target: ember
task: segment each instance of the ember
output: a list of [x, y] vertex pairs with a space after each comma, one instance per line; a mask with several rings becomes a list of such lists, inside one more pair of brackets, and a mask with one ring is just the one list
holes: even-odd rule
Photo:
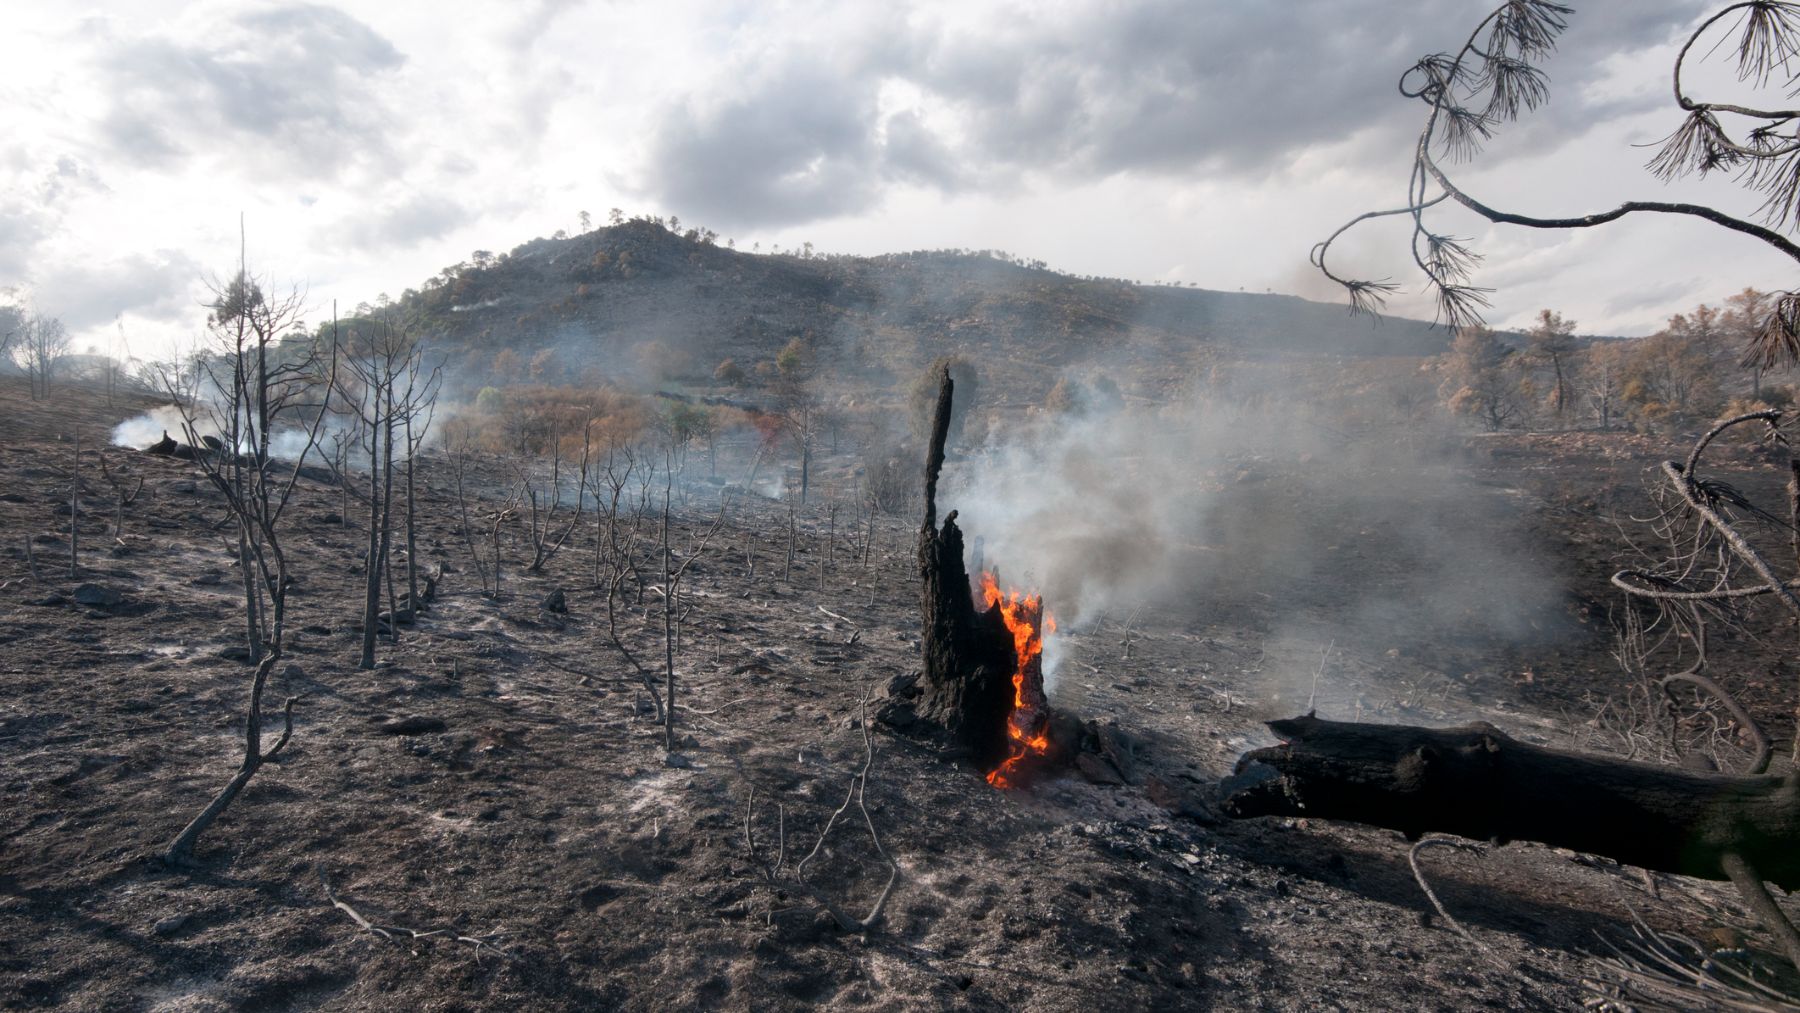
[[989, 610], [997, 608], [1013, 638], [1017, 664], [1012, 679], [1015, 691], [1013, 706], [1007, 718], [1007, 732], [1011, 742], [1011, 755], [986, 776], [995, 787], [1008, 788], [1021, 786], [1021, 765], [1029, 757], [1046, 755], [1050, 748], [1047, 707], [1043, 689], [1042, 664], [1043, 637], [1055, 630], [1055, 620], [1044, 612], [1041, 596], [1014, 591], [1002, 593], [992, 572], [982, 572], [981, 591]]

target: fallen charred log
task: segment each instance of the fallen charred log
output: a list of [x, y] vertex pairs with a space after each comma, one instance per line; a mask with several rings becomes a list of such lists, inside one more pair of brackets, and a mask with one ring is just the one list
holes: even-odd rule
[[194, 447], [174, 440], [165, 429], [162, 435], [161, 439], [145, 448], [142, 452], [152, 455], [173, 457], [186, 460], [193, 460], [195, 456]]
[[1238, 763], [1238, 775], [1226, 783], [1225, 812], [1233, 817], [1302, 816], [1353, 821], [1398, 830], [1413, 838], [1434, 831], [1482, 840], [1530, 840], [1607, 857], [1647, 869], [1711, 879], [1730, 879], [1722, 858], [1734, 853], [1784, 890], [1800, 887], [1800, 780], [1793, 775], [1736, 777], [1553, 750], [1514, 740], [1485, 722], [1445, 729], [1340, 722], [1303, 716], [1268, 723], [1284, 744], [1247, 753]]
[[[193, 461], [203, 452], [218, 458], [224, 446], [217, 438], [210, 436], [201, 436], [205, 451], [199, 450], [193, 446], [176, 440], [165, 430], [159, 440], [142, 449], [143, 454]], [[299, 469], [300, 476], [324, 485], [336, 486], [340, 484], [340, 476], [329, 469], [315, 465], [302, 465]], [[255, 464], [255, 456], [241, 453], [237, 458], [238, 463], [251, 466]], [[285, 462], [271, 460], [270, 467], [292, 467]]]
[[1528, 840], [1611, 858], [1627, 865], [1707, 879], [1732, 881], [1800, 965], [1800, 941], [1767, 894], [1765, 880], [1792, 891], [1800, 882], [1800, 774], [1744, 776], [1709, 774], [1555, 750], [1516, 741], [1486, 722], [1444, 729], [1328, 721], [1308, 715], [1267, 723], [1284, 743], [1246, 753], [1222, 788], [1224, 813], [1233, 817], [1302, 816], [1350, 821], [1399, 830], [1414, 840], [1428, 831], [1495, 841]]

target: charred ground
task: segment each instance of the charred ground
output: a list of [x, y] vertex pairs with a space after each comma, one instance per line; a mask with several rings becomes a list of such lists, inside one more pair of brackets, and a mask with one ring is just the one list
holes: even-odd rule
[[[482, 599], [462, 564], [443, 475], [427, 467], [423, 562], [449, 565], [439, 600], [371, 672], [355, 669], [359, 530], [333, 487], [302, 480], [293, 531], [295, 641], [272, 694], [303, 696], [293, 741], [202, 842], [199, 869], [174, 874], [148, 861], [231, 771], [247, 683], [223, 514], [190, 464], [107, 447], [108, 462], [146, 480], [117, 543], [91, 448], [81, 573], [66, 575], [69, 436], [88, 446], [141, 406], [70, 388], [45, 407], [10, 381], [0, 391], [0, 803], [11, 816], [0, 836], [0, 990], [9, 1006], [89, 1009], [384, 1008], [400, 994], [415, 1008], [778, 1007], [820, 1003], [842, 1008], [1503, 1008], [1576, 1005], [1600, 935], [1622, 935], [1631, 912], [1689, 935], [1760, 933], [1726, 887], [1663, 877], [1654, 896], [1635, 874], [1532, 845], [1431, 863], [1448, 907], [1504, 958], [1501, 970], [1428, 918], [1397, 834], [1308, 821], [1226, 823], [1210, 812], [1211, 788], [1245, 748], [1270, 741], [1260, 721], [1316, 705], [1322, 715], [1438, 723], [1482, 717], [1535, 742], [1616, 749], [1595, 706], [1626, 689], [1614, 659], [1606, 578], [1629, 547], [1618, 521], [1641, 503], [1644, 470], [1671, 452], [1661, 441], [1612, 433], [1468, 440], [1441, 462], [1481, 487], [1487, 509], [1458, 517], [1553, 563], [1569, 590], [1524, 616], [1545, 634], [1528, 642], [1480, 633], [1393, 638], [1343, 632], [1367, 594], [1407, 578], [1404, 535], [1307, 494], [1319, 468], [1307, 460], [1245, 454], [1195, 464], [1226, 506], [1332, 535], [1286, 583], [1255, 582], [1227, 527], [1183, 550], [1193, 580], [1138, 616], [1128, 657], [1119, 616], [1075, 628], [1053, 695], [1057, 707], [1117, 723], [1140, 742], [1124, 785], [1055, 779], [1026, 792], [996, 792], [970, 766], [881, 735], [868, 797], [874, 822], [903, 875], [878, 932], [846, 935], [804, 901], [761, 886], [743, 836], [754, 785], [758, 843], [773, 841], [779, 801], [791, 840], [810, 842], [863, 758], [857, 706], [865, 690], [918, 665], [913, 520], [883, 520], [866, 570], [839, 551], [828, 570], [820, 520], [803, 514], [791, 578], [768, 562], [786, 511], [745, 500], [689, 574], [681, 747], [668, 759], [635, 676], [607, 638], [579, 544], [538, 575], [510, 575], [502, 600]], [[1778, 729], [1793, 703], [1794, 668], [1773, 646], [1739, 645], [1745, 698]], [[821, 855], [819, 881], [854, 905], [871, 900], [883, 876], [861, 833], [838, 832]], [[364, 931], [327, 897], [333, 894], [380, 923], [489, 937], [493, 950], [442, 937], [388, 940]], [[660, 632], [655, 595], [627, 590], [626, 639], [649, 655]], [[1716, 470], [1755, 489], [1758, 452], [1745, 446], [1718, 456]], [[691, 544], [715, 505], [696, 495], [680, 510], [675, 544]], [[763, 556], [752, 577], [742, 547], [753, 535]], [[539, 607], [560, 588], [567, 613]]]

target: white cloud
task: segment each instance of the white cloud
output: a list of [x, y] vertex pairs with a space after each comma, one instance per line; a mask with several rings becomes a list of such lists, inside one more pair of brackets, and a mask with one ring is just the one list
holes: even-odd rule
[[[504, 249], [614, 207], [677, 215], [739, 240], [869, 253], [924, 247], [1003, 248], [1081, 273], [1188, 281], [1219, 289], [1317, 291], [1304, 263], [1309, 246], [1356, 212], [1396, 203], [1418, 110], [1393, 90], [1401, 71], [1423, 52], [1454, 46], [1485, 5], [1472, 0], [1076, 1], [1056, 5], [938, 0], [898, 4], [541, 1], [457, 11], [422, 5], [146, 0], [79, 12], [51, 0], [22, 0], [0, 50], [0, 286], [35, 290], [43, 310], [103, 326], [122, 308], [170, 340], [204, 320], [180, 272], [236, 262], [239, 212], [246, 216], [253, 265], [307, 286], [318, 305], [404, 290], [477, 248]], [[1491, 154], [1462, 170], [1472, 187], [1530, 210], [1594, 210], [1629, 194], [1658, 193], [1630, 144], [1658, 137], [1672, 125], [1666, 85], [1670, 40], [1708, 6], [1693, 0], [1581, 5], [1551, 70], [1552, 104], [1499, 137]], [[1530, 235], [1473, 222], [1461, 228], [1485, 248], [1500, 323], [1554, 304], [1596, 329], [1647, 329], [1694, 297], [1780, 283], [1793, 267], [1719, 231], [1640, 223], [1582, 237]], [[1357, 241], [1340, 254], [1405, 280], [1404, 246]], [[1426, 304], [1404, 294], [1395, 309], [1430, 314]], [[1719, 182], [1667, 192], [1716, 196]], [[1681, 260], [1704, 254], [1704, 278]]]

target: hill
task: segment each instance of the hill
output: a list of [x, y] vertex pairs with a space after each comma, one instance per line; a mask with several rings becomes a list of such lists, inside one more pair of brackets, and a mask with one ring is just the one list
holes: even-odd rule
[[997, 388], [1032, 398], [1043, 395], [1064, 371], [1106, 367], [1154, 388], [1173, 383], [1219, 357], [1268, 357], [1303, 353], [1362, 356], [1435, 354], [1447, 346], [1449, 333], [1416, 320], [1354, 317], [1342, 307], [1283, 295], [1234, 293], [1075, 277], [990, 252], [934, 251], [866, 257], [745, 253], [636, 219], [570, 238], [534, 239], [501, 256], [484, 255], [447, 269], [400, 300], [400, 309], [421, 324], [461, 364], [483, 373], [503, 349], [525, 357], [548, 354], [573, 373], [596, 368], [605, 375], [636, 374], [652, 381], [708, 378], [726, 357], [746, 367], [771, 359], [792, 338], [803, 338], [840, 376], [884, 384], [947, 352], [960, 352], [982, 361]]

